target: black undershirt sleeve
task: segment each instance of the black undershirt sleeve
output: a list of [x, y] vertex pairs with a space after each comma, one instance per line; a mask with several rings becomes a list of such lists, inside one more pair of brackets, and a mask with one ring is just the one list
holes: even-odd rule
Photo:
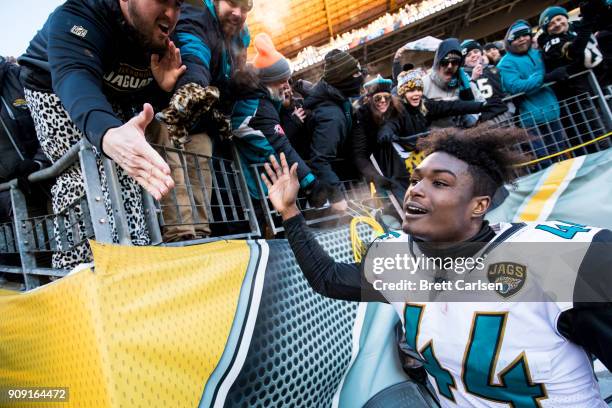
[[320, 246], [306, 224], [302, 214], [293, 217], [283, 222], [287, 238], [296, 258], [297, 262], [313, 290], [327, 297], [351, 301], [375, 301], [386, 302], [383, 296], [373, 288], [371, 284], [363, 277], [359, 264], [335, 262]]
[[571, 341], [581, 346], [587, 351], [596, 357], [612, 372], [612, 305], [608, 304], [592, 304], [590, 305], [577, 305], [573, 308], [562, 313], [559, 318], [557, 324], [559, 333]]
[[612, 302], [609, 302], [612, 298], [612, 230], [603, 230], [596, 234], [579, 268], [574, 295], [574, 307], [560, 314], [557, 324], [558, 332], [569, 340], [581, 346], [600, 360], [612, 372]]

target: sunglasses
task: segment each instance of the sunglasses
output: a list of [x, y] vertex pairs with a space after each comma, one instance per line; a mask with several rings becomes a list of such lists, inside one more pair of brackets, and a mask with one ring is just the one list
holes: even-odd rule
[[455, 58], [445, 58], [440, 61], [440, 65], [443, 67], [445, 67], [449, 65], [449, 64], [453, 66], [459, 66], [461, 62], [461, 59]]
[[373, 100], [375, 103], [379, 103], [385, 101], [390, 101], [391, 99], [391, 94], [387, 93], [378, 93], [380, 94], [376, 94], [373, 96]]
[[528, 36], [531, 37], [532, 35], [530, 31], [528, 30], [523, 30], [525, 31], [520, 31], [516, 33], [511, 37], [513, 38], [509, 38], [509, 42], [511, 43], [519, 39], [519, 38]]

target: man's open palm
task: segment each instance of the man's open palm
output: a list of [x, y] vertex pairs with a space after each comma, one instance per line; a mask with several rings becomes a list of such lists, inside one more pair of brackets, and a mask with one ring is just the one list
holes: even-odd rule
[[151, 69], [153, 76], [160, 88], [167, 92], [169, 92], [173, 90], [179, 77], [187, 70], [186, 66], [182, 64], [180, 51], [171, 40], [168, 44], [168, 48], [163, 56], [156, 54], [151, 54]]

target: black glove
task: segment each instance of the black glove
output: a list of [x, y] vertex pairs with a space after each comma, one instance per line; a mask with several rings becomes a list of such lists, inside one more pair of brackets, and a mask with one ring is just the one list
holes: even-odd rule
[[421, 384], [427, 384], [427, 374], [424, 368], [421, 356], [407, 344], [401, 324], [399, 321], [395, 328], [396, 340], [398, 355], [403, 370], [412, 380]]
[[486, 113], [492, 111], [495, 105], [492, 105], [490, 104], [485, 100], [482, 104], [479, 110], [481, 114], [482, 113]]
[[316, 208], [321, 207], [324, 205], [328, 198], [329, 190], [329, 186], [322, 182], [316, 180], [309, 185], [306, 191], [306, 196], [308, 201], [311, 206]]
[[557, 68], [550, 72], [545, 74], [544, 77], [544, 83], [553, 82], [559, 82], [567, 80], [569, 77], [569, 75], [567, 71], [567, 66], [563, 66]]
[[390, 143], [394, 142], [398, 140], [398, 136], [394, 133], [391, 131], [387, 129], [381, 129], [378, 133], [377, 137], [378, 143], [384, 144], [385, 143]]
[[392, 190], [396, 185], [395, 181], [389, 178], [382, 175], [377, 174], [373, 176], [372, 176], [371, 180], [375, 185], [377, 190]]

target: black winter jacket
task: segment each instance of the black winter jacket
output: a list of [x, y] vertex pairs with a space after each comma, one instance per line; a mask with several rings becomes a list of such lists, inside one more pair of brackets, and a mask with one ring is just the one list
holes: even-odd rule
[[40, 168], [45, 167], [50, 164], [39, 145], [34, 126], [28, 107], [24, 98], [23, 85], [20, 80], [21, 67], [0, 57], [0, 179], [0, 183], [19, 176], [17, 167], [22, 160], [27, 159], [37, 162]]
[[372, 114], [371, 109], [368, 105], [362, 105], [355, 110], [353, 131], [351, 143], [352, 147], [353, 159], [359, 172], [364, 176], [367, 181], [376, 183], [379, 178], [380, 174], [371, 161], [370, 156], [373, 155], [380, 171], [386, 179], [392, 181], [392, 186], [387, 186], [379, 185], [385, 189], [390, 189], [399, 200], [402, 201], [409, 182], [409, 173], [407, 170], [405, 161], [390, 143], [380, 144], [377, 141], [377, 134], [382, 125], [376, 123]]
[[[310, 152], [311, 166], [317, 178], [334, 188], [335, 191], [331, 198], [333, 203], [342, 199], [340, 192], [341, 181], [332, 167], [333, 162], [346, 158], [345, 151], [348, 147], [347, 143], [352, 129], [352, 107], [350, 101], [332, 86], [321, 80], [315, 86], [305, 100], [304, 107], [312, 111], [307, 120], [307, 127], [312, 136]], [[341, 165], [346, 168], [351, 164], [345, 162]]]
[[[25, 87], [33, 90], [57, 94], [70, 117], [91, 143], [101, 151], [102, 139], [107, 130], [118, 127], [142, 110], [143, 103], [151, 102], [156, 110], [166, 107], [169, 95], [157, 86], [150, 69], [150, 53], [140, 46], [124, 19], [117, 0], [67, 0], [50, 15], [47, 21], [31, 42], [25, 54], [18, 59], [24, 67]], [[117, 112], [123, 113], [121, 118]]]
[[247, 49], [250, 42], [250, 35], [246, 26], [233, 38], [227, 39], [223, 32], [212, 0], [203, 0], [203, 6], [194, 6], [186, 2], [181, 7], [181, 15], [172, 38], [181, 51], [182, 62], [188, 67], [186, 73], [178, 79], [176, 89], [188, 83], [196, 83], [204, 87], [214, 84], [221, 92], [221, 99], [228, 102], [230, 108], [232, 100], [231, 80], [234, 70], [245, 62]]
[[404, 102], [404, 111], [388, 120], [381, 128], [378, 133], [377, 141], [381, 144], [397, 142], [408, 148], [414, 148], [419, 135], [421, 135], [428, 131], [433, 120], [441, 117], [477, 113], [483, 110], [484, 102], [453, 100], [455, 101], [433, 100], [424, 99], [423, 102], [427, 110], [425, 114], [418, 107], [416, 108]]
[[355, 163], [360, 172], [364, 175], [367, 180], [373, 180], [378, 173], [374, 167], [370, 159], [371, 155], [379, 150], [379, 145], [377, 142], [377, 135], [381, 126], [374, 121], [369, 105], [362, 105], [355, 110], [354, 119], [354, 123], [352, 135], [352, 150]]

